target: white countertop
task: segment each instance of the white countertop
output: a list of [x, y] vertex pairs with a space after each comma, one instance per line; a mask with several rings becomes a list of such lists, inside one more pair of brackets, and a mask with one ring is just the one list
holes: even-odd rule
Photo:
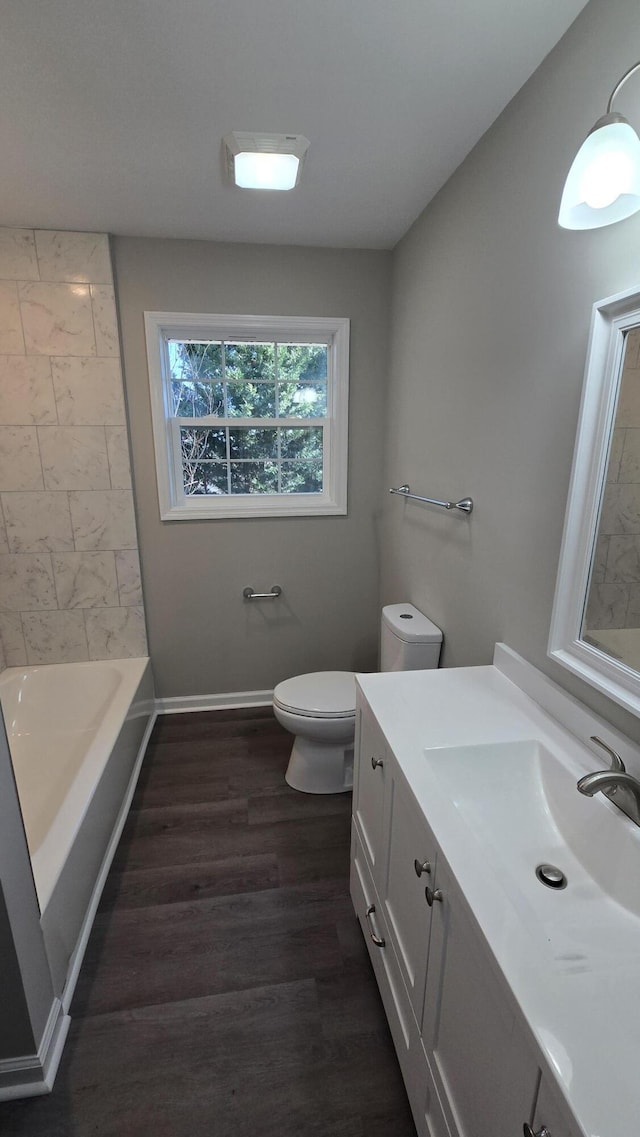
[[[609, 898], [594, 905], [592, 934], [580, 944], [562, 924], [564, 893], [553, 894], [561, 917], [552, 935], [533, 932], [498, 879], [494, 860], [478, 857], [478, 842], [424, 757], [425, 749], [536, 739], [555, 753], [565, 754], [573, 775], [607, 767], [586, 741], [592, 733], [601, 735], [621, 753], [630, 771], [639, 772], [640, 756], [637, 747], [502, 645], [497, 646], [494, 666], [360, 675], [357, 680], [430, 826], [547, 1065], [585, 1137], [634, 1137], [640, 1128], [640, 919]], [[640, 874], [640, 830], [599, 793], [596, 799], [585, 799], [585, 826], [592, 824], [593, 808], [613, 811], [620, 825], [632, 826], [630, 862], [611, 871]], [[608, 922], [623, 930], [625, 935], [607, 936]]]

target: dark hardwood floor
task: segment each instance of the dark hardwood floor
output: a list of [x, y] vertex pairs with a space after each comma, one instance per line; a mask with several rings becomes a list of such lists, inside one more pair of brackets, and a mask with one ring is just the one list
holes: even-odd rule
[[267, 709], [165, 716], [156, 724], [135, 798], [105, 889], [74, 998], [70, 1034], [52, 1095], [0, 1105], [0, 1133], [9, 1137], [395, 1137], [416, 1135], [366, 948], [348, 896], [350, 795], [320, 796], [300, 794], [286, 786], [284, 776], [291, 740]]

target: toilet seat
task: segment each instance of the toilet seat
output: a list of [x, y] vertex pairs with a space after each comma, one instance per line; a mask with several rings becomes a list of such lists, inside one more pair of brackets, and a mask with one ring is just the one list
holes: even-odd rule
[[355, 718], [355, 673], [340, 671], [329, 671], [302, 675], [284, 681], [277, 685], [274, 691], [274, 704], [293, 714], [318, 719], [346, 719]]

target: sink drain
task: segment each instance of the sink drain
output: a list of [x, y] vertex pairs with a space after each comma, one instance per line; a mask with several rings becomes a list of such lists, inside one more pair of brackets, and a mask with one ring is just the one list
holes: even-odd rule
[[541, 864], [535, 869], [537, 878], [546, 886], [555, 890], [560, 890], [565, 888], [567, 884], [567, 879], [565, 875], [561, 870], [554, 866], [549, 864]]

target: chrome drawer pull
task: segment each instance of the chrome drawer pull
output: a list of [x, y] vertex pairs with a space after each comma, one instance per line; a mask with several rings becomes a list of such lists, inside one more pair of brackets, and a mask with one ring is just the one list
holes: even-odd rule
[[[428, 906], [431, 907], [435, 901], [441, 902], [443, 899], [443, 892], [439, 889], [433, 890], [427, 886], [425, 890], [425, 895]], [[544, 1135], [536, 1135], [536, 1137], [544, 1137]]]
[[417, 858], [414, 861], [414, 869], [417, 876], [420, 877], [423, 873], [429, 875], [430, 875], [431, 871], [431, 866], [429, 861], [420, 862]]
[[552, 1137], [551, 1132], [543, 1125], [536, 1133], [528, 1123], [524, 1123], [523, 1128], [523, 1133], [524, 1137]]
[[383, 767], [384, 763], [382, 758], [376, 758], [372, 756], [371, 759], [371, 764], [374, 771], [378, 767]]
[[385, 939], [378, 936], [375, 930], [375, 926], [372, 917], [375, 913], [375, 905], [370, 905], [365, 912], [370, 925], [370, 938], [376, 946], [381, 948], [385, 946]]

